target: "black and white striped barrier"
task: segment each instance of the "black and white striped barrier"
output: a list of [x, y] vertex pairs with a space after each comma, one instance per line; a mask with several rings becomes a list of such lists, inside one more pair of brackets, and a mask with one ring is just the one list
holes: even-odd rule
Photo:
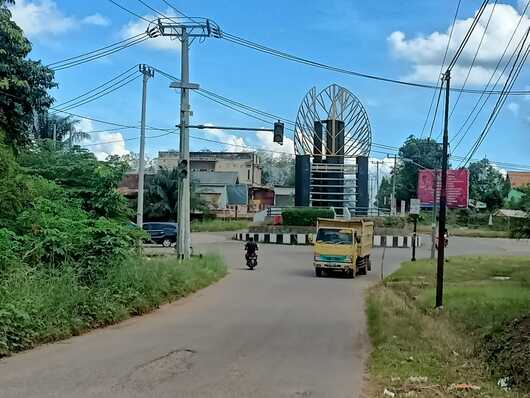
[[[258, 243], [284, 244], [289, 245], [309, 245], [313, 244], [314, 238], [314, 234], [300, 234], [278, 233], [236, 233], [233, 240], [248, 241], [251, 236]], [[408, 248], [412, 247], [412, 236], [388, 236], [374, 235], [373, 240], [373, 247], [385, 247]], [[422, 245], [422, 238], [418, 236], [416, 239], [416, 246], [419, 247]]]

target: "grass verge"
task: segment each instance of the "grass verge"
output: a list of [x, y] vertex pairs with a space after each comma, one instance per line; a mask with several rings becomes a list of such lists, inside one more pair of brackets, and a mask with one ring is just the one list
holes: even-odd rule
[[226, 274], [226, 268], [220, 257], [207, 256], [202, 258], [194, 258], [188, 262], [179, 263], [172, 257], [149, 259], [132, 259], [122, 264], [110, 267], [104, 275], [93, 284], [89, 286], [81, 284], [73, 268], [64, 268], [60, 271], [38, 270], [21, 267], [0, 277], [0, 357], [44, 343], [63, 339], [80, 334], [90, 329], [104, 326], [121, 321], [131, 316], [143, 314], [157, 308], [162, 304], [185, 296], [214, 282]]
[[[433, 310], [435, 291], [435, 264], [427, 260], [404, 263], [398, 271], [370, 290], [367, 303], [367, 312], [369, 331], [373, 345], [369, 368], [370, 380], [367, 393], [369, 397], [381, 397], [385, 388], [399, 396], [430, 397], [530, 397], [530, 384], [525, 384], [524, 379], [530, 352], [530, 336], [527, 329], [516, 331], [516, 338], [505, 338], [506, 332], [513, 333], [514, 319], [526, 319], [530, 312], [530, 257], [453, 257], [448, 259], [445, 269], [445, 282], [444, 311]], [[502, 390], [496, 385], [499, 378], [507, 377], [514, 382], [516, 374], [523, 374], [517, 387], [507, 391]], [[454, 385], [464, 383], [478, 386], [481, 390], [456, 389]], [[513, 355], [503, 355], [503, 351], [510, 350], [517, 352], [519, 362], [513, 361]]]
[[229, 220], [213, 219], [215, 220], [210, 220], [194, 222], [191, 225], [192, 232], [210, 232], [233, 231], [247, 229], [251, 221], [245, 220]]
[[[449, 226], [448, 230], [450, 236], [472, 237], [485, 238], [510, 238], [510, 231], [488, 229], [486, 228], [473, 228], [454, 226]], [[431, 234], [431, 225], [418, 225], [417, 229], [419, 233]]]

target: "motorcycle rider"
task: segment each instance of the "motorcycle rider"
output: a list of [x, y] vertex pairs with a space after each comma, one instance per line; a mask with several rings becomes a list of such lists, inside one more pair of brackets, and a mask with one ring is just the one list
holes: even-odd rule
[[245, 250], [246, 252], [245, 257], [248, 263], [250, 256], [255, 255], [258, 250], [258, 246], [256, 242], [254, 241], [253, 237], [249, 237], [248, 243], [247, 241], [245, 245]]

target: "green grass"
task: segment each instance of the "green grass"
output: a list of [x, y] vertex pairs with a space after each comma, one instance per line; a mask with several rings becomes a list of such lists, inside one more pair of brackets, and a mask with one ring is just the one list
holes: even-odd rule
[[74, 268], [65, 268], [60, 271], [46, 271], [20, 267], [0, 276], [0, 357], [44, 343], [58, 340], [82, 333], [90, 329], [107, 325], [121, 321], [131, 316], [143, 314], [156, 308], [162, 304], [187, 295], [210, 284], [225, 275], [227, 269], [219, 257], [207, 256], [203, 258], [195, 258], [188, 262], [178, 263], [174, 257], [151, 259], [132, 259], [122, 264], [111, 267], [104, 276], [88, 287], [80, 283]]
[[210, 220], [194, 222], [190, 225], [193, 232], [210, 232], [233, 231], [240, 230], [248, 228], [250, 222], [247, 220], [229, 220], [213, 219], [215, 220]]
[[[385, 284], [378, 285], [370, 290], [367, 305], [369, 332], [374, 346], [370, 362], [371, 383], [368, 396], [381, 396], [384, 387], [399, 394], [414, 390], [419, 397], [440, 396], [509, 397], [527, 397], [526, 393], [515, 391], [506, 392], [499, 390], [485, 362], [484, 344], [486, 336], [498, 333], [511, 320], [530, 314], [530, 257], [451, 257], [445, 265], [445, 284], [444, 307], [442, 311], [434, 310], [435, 282], [435, 264], [427, 260], [404, 263], [400, 270], [385, 279]], [[458, 395], [448, 389], [451, 384], [464, 382], [479, 385], [482, 389], [469, 395]], [[429, 380], [427, 384], [415, 385], [406, 380], [411, 376], [426, 376]], [[495, 276], [508, 276], [510, 280], [494, 280]]]
[[[487, 238], [510, 238], [510, 233], [509, 231], [489, 229], [486, 227], [474, 228], [455, 226], [449, 226], [448, 230], [450, 236], [472, 237]], [[424, 233], [431, 234], [431, 225], [418, 225], [417, 229], [419, 233]]]

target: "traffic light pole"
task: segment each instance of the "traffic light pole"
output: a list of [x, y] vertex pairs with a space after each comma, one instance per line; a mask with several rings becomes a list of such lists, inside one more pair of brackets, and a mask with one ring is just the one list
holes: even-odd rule
[[449, 110], [450, 86], [450, 70], [448, 69], [445, 74], [444, 77], [446, 85], [445, 102], [444, 127], [443, 136], [442, 170], [440, 196], [439, 222], [438, 241], [437, 275], [436, 282], [436, 308], [441, 308], [443, 305], [443, 284], [444, 272], [445, 240], [446, 218], [447, 188], [448, 147], [448, 132]]
[[190, 258], [191, 237], [190, 216], [190, 203], [189, 146], [189, 131], [188, 127], [189, 123], [190, 108], [189, 101], [189, 89], [185, 86], [189, 84], [189, 39], [186, 27], [182, 27], [181, 36], [181, 81], [182, 85], [181, 90], [180, 113], [180, 134], [179, 145], [180, 161], [185, 160], [185, 165], [186, 169], [183, 173], [179, 190], [178, 217], [177, 254], [180, 260], [186, 260]]

